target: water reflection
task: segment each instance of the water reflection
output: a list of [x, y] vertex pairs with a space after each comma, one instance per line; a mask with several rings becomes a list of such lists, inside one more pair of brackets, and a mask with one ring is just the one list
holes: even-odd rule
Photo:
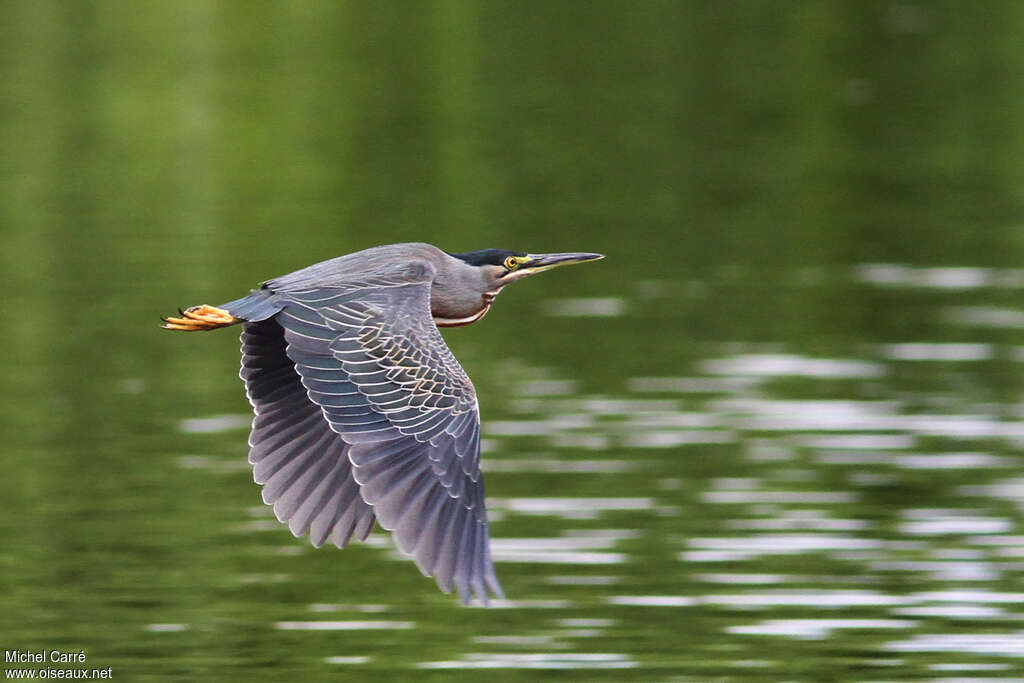
[[759, 609], [768, 607], [791, 606], [831, 610], [851, 607], [904, 605], [913, 602], [912, 598], [869, 590], [853, 589], [816, 590], [777, 589], [772, 591], [756, 592], [743, 592], [732, 594], [711, 595], [703, 596], [696, 600], [702, 604], [720, 606], [727, 606], [744, 609]]
[[626, 562], [628, 557], [625, 553], [597, 552], [592, 551], [612, 548], [622, 540], [640, 537], [640, 532], [629, 530], [602, 529], [598, 530], [567, 533], [555, 538], [497, 538], [493, 540], [491, 549], [494, 560], [500, 562], [516, 562], [554, 564], [617, 564]]
[[188, 625], [180, 623], [154, 623], [145, 625], [145, 630], [152, 632], [162, 633], [177, 632], [182, 632], [188, 630]]
[[880, 452], [871, 453], [859, 452], [826, 452], [819, 453], [816, 459], [823, 464], [850, 465], [866, 466], [871, 465], [887, 465], [900, 468], [915, 470], [982, 468], [1007, 468], [1020, 466], [1020, 459], [1015, 457], [1001, 456], [985, 453], [966, 452], [958, 453], [924, 453], [904, 454]]
[[728, 633], [747, 635], [783, 636], [806, 639], [823, 639], [831, 637], [834, 631], [841, 629], [908, 629], [917, 625], [917, 621], [892, 619], [787, 619], [785, 620], [770, 620], [747, 626], [732, 626], [727, 629]]
[[1007, 613], [1004, 609], [987, 605], [945, 604], [943, 605], [935, 605], [904, 607], [894, 609], [892, 614], [925, 618], [930, 617], [948, 619], [988, 620], [1004, 618], [1012, 620], [1017, 617]]
[[649, 497], [633, 498], [604, 498], [596, 497], [574, 498], [556, 498], [539, 497], [535, 498], [496, 498], [489, 501], [490, 508], [526, 515], [538, 515], [560, 517], [566, 519], [594, 519], [606, 511], [649, 510], [655, 506], [654, 499]]
[[486, 606], [475, 599], [470, 605], [474, 607], [488, 609], [523, 609], [530, 610], [534, 609], [557, 610], [568, 608], [574, 604], [570, 601], [566, 600], [514, 600], [501, 599], [497, 600], [491, 600]]
[[574, 317], [613, 317], [623, 315], [626, 310], [626, 305], [624, 300], [620, 298], [609, 298], [589, 298], [551, 299], [545, 302], [543, 309], [548, 316]]
[[346, 631], [355, 630], [405, 630], [414, 628], [416, 624], [410, 621], [376, 621], [345, 620], [341, 621], [292, 621], [276, 622], [275, 627], [280, 630], [321, 631], [325, 630], [330, 631], [342, 630]]
[[790, 354], [745, 354], [728, 358], [708, 360], [701, 364], [702, 371], [710, 375], [729, 375], [766, 378], [789, 376], [816, 378], [873, 378], [882, 376], [886, 369], [880, 364], [867, 361], [844, 359], [809, 358]]
[[565, 586], [605, 586], [615, 584], [622, 581], [622, 577], [616, 576], [592, 575], [551, 575], [544, 578], [546, 582], [554, 585]]
[[663, 595], [637, 596], [622, 595], [607, 597], [606, 602], [611, 605], [624, 606], [659, 607], [687, 607], [696, 604], [696, 600], [685, 596], [667, 596]]
[[962, 306], [945, 308], [945, 316], [948, 321], [957, 325], [997, 328], [1019, 329], [1024, 328], [1024, 311], [1013, 309], [999, 308], [988, 306]]
[[391, 610], [391, 606], [382, 604], [346, 604], [324, 603], [315, 603], [308, 606], [311, 612], [323, 612], [352, 611], [364, 613], [376, 613], [385, 612]]
[[[1001, 671], [1010, 669], [1011, 665], [1007, 664], [987, 663], [975, 662], [977, 663], [949, 663], [931, 664], [928, 668], [933, 671]], [[977, 683], [984, 683], [986, 679], [978, 678], [972, 678], [968, 679], [941, 679], [947, 681], [953, 680], [970, 681]], [[1002, 678], [988, 680], [1006, 681], [1008, 679]]]
[[[485, 472], [552, 473], [570, 474], [575, 473], [601, 473], [608, 474], [626, 472], [645, 467], [643, 461], [605, 460], [585, 460], [579, 459], [565, 460], [551, 457], [543, 458], [501, 458], [491, 457], [481, 466]], [[601, 450], [596, 445], [604, 445], [604, 440], [599, 444], [576, 441], [563, 441], [557, 444], [564, 447], [591, 450]]]
[[466, 654], [462, 660], [450, 661], [424, 662], [419, 664], [420, 668], [429, 669], [500, 669], [504, 668], [515, 669], [620, 669], [637, 667], [637, 663], [627, 656], [620, 654], [590, 653], [562, 654], [544, 654]]
[[554, 649], [572, 647], [569, 643], [558, 641], [554, 635], [541, 635], [525, 636], [509, 635], [507, 636], [476, 636], [472, 638], [472, 642], [476, 644], [512, 646], [523, 647], [542, 647]]
[[[986, 361], [997, 353], [989, 343], [900, 343], [877, 347], [875, 359], [819, 358], [779, 352], [720, 355], [698, 363], [699, 374], [690, 377], [634, 378], [624, 383], [625, 395], [579, 396], [577, 382], [550, 376], [521, 380], [507, 405], [509, 417], [485, 421], [488, 477], [569, 476], [583, 481], [635, 476], [634, 496], [494, 496], [489, 499], [494, 536], [492, 552], [504, 575], [517, 565], [597, 567], [612, 565], [626, 569], [626, 575], [543, 573], [542, 584], [573, 592], [574, 599], [517, 597], [494, 602], [489, 609], [531, 611], [595, 610], [593, 598], [576, 599], [578, 591], [596, 591], [607, 610], [656, 608], [726, 615], [719, 632], [737, 638], [765, 637], [809, 641], [842, 639], [845, 634], [872, 634], [879, 652], [922, 653], [947, 651], [978, 655], [1014, 656], [1007, 644], [1018, 635], [912, 633], [903, 640], [884, 640], [885, 631], [920, 631], [937, 619], [953, 624], [1011, 621], [1018, 615], [1003, 605], [1024, 602], [1018, 593], [953, 590], [900, 593], [862, 587], [900, 574], [947, 587], [995, 584], [1012, 568], [1005, 561], [1021, 557], [1020, 518], [978, 507], [904, 505], [889, 510], [885, 521], [853, 514], [877, 488], [898, 485], [904, 475], [972, 472], [974, 483], [956, 483], [949, 492], [963, 498], [1011, 500], [1024, 510], [1024, 483], [986, 476], [1019, 466], [1020, 460], [993, 445], [979, 450], [930, 448], [930, 439], [1020, 438], [1024, 422], [972, 411], [950, 414], [909, 412], [904, 401], [893, 398], [818, 397], [812, 400], [776, 393], [772, 383], [797, 378], [805, 381], [870, 383], [889, 377], [897, 363]], [[581, 616], [555, 619], [555, 629], [472, 635], [463, 646], [554, 650], [543, 654], [466, 652], [455, 659], [417, 662], [423, 669], [619, 669], [644, 667], [642, 658], [577, 650], [582, 642], [609, 638], [609, 628], [628, 628], [628, 618]], [[722, 510], [718, 535], [688, 534], [674, 557], [695, 585], [717, 585], [731, 592], [641, 593], [628, 591], [643, 557], [632, 550], [648, 533], [609, 523], [626, 515], [680, 515], [680, 504]], [[739, 446], [753, 467], [745, 476], [715, 476], [695, 487], [683, 468], [678, 476], [648, 477], [651, 471], [667, 471], [659, 458], [614, 457], [618, 449], [661, 449], [667, 453]], [[419, 627], [414, 620], [276, 621], [277, 630], [412, 631]], [[185, 420], [180, 429], [196, 435], [236, 430], [247, 425], [248, 417], [228, 415]], [[236, 474], [244, 462], [190, 454], [177, 459], [180, 468]], [[502, 525], [541, 516], [556, 521], [549, 536], [528, 537], [502, 534]], [[308, 608], [315, 613], [369, 613], [395, 610], [390, 604], [315, 603]], [[266, 508], [254, 507], [240, 531], [281, 530]], [[270, 585], [295, 579], [287, 572], [252, 572], [235, 577], [240, 584]], [[558, 454], [508, 448], [507, 441], [543, 438]], [[920, 281], [967, 284], [968, 273], [935, 272]], [[366, 544], [400, 558], [386, 535], [373, 533]], [[829, 575], [795, 559], [805, 556], [837, 563]], [[372, 661], [362, 656], [325, 657], [325, 662], [358, 666]], [[765, 562], [795, 562], [794, 571], [758, 572]], [[776, 666], [769, 660], [734, 661], [735, 669]], [[740, 616], [751, 609], [771, 616], [752, 622]], [[809, 617], [807, 611], [844, 612], [843, 616]], [[850, 469], [842, 485], [827, 474]], [[175, 630], [176, 624], [152, 624], [149, 631]], [[308, 557], [305, 546], [284, 546], [285, 550]], [[859, 568], [854, 575], [838, 572], [843, 564]], [[904, 665], [895, 660], [880, 660], [879, 666]]]
[[856, 277], [866, 283], [882, 286], [897, 287], [915, 287], [940, 289], [968, 290], [986, 287], [1003, 288], [1024, 288], [1024, 269], [1001, 269], [964, 266], [960, 267], [919, 267], [902, 264], [863, 264], [855, 268]]
[[[961, 587], [995, 585], [1018, 567], [1007, 562], [1020, 557], [1024, 483], [992, 475], [1020, 466], [1019, 456], [1005, 453], [992, 439], [1019, 440], [1024, 434], [1020, 418], [985, 414], [980, 404], [959, 404], [957, 412], [913, 411], [902, 398], [834, 396], [806, 398], [777, 390], [777, 382], [848, 383], [861, 387], [893, 376], [897, 364], [925, 361], [941, 363], [982, 362], [998, 354], [992, 344], [914, 342], [870, 347], [871, 358], [819, 358], [790, 352], [718, 354], [697, 363], [693, 376], [636, 378], [623, 382], [624, 394], [580, 395], [578, 382], [547, 375], [519, 380], [504, 417], [485, 421], [487, 477], [507, 480], [540, 476], [587, 482], [629, 477], [632, 496], [575, 496], [491, 496], [492, 553], [505, 577], [518, 565], [535, 565], [542, 571], [533, 585], [557, 588], [557, 597], [530, 597], [529, 592], [493, 602], [488, 609], [585, 613], [551, 620], [555, 627], [468, 636], [457, 658], [415, 662], [422, 669], [643, 669], [644, 658], [579, 650], [586, 641], [602, 642], [633, 623], [631, 616], [610, 618], [599, 610], [686, 610], [688, 614], [716, 615], [720, 634], [751, 642], [760, 637], [813, 642], [869, 637], [879, 653], [957, 652], [974, 655], [1017, 656], [1008, 643], [1019, 636], [963, 633], [975, 623], [1013, 622], [1024, 599], [1020, 594]], [[695, 507], [716, 515], [712, 533], [684, 533], [672, 556], [691, 584], [686, 592], [634, 591], [650, 553], [641, 549], [651, 533], [621, 522], [679, 516]], [[918, 475], [951, 478], [945, 486], [953, 499], [979, 500], [976, 506], [925, 505], [918, 499], [887, 507], [885, 516], [857, 514], [876, 493]], [[742, 474], [693, 480], [683, 463], [650, 452], [652, 448], [676, 458], [711, 448], [737, 448], [749, 464]], [[276, 621], [275, 628], [286, 631], [416, 631], [417, 620]], [[248, 417], [226, 415], [182, 421], [181, 430], [193, 434], [214, 434], [247, 426]], [[236, 474], [245, 463], [201, 454], [177, 458], [181, 468]], [[395, 611], [395, 604], [313, 603], [310, 612], [360, 614]], [[245, 532], [282, 531], [265, 507], [252, 507], [249, 521], [232, 529]], [[921, 276], [919, 282], [966, 288], [978, 273], [938, 271]], [[252, 572], [235, 576], [237, 583], [267, 586], [296, 580], [290, 572]], [[550, 535], [528, 536], [503, 533], [504, 525], [545, 516]], [[944, 589], [900, 593], [878, 587], [900, 575]], [[374, 533], [365, 544], [401, 559], [387, 535]], [[774, 660], [738, 659], [730, 665], [737, 670], [776, 667]], [[362, 656], [325, 657], [327, 663], [359, 666], [373, 660]], [[540, 452], [510, 444], [539, 438], [556, 452]], [[983, 502], [1002, 499], [1015, 503], [1017, 512], [994, 511]], [[280, 555], [310, 557], [305, 545], [279, 547]], [[956, 633], [933, 633], [935, 620], [959, 626]], [[547, 650], [555, 652], [473, 652], [473, 648]], [[622, 574], [592, 574], [586, 569], [613, 566]], [[905, 660], [879, 659], [877, 666], [906, 666]], [[175, 624], [152, 624], [149, 631], [174, 630]], [[885, 638], [893, 630], [910, 632], [903, 640]], [[752, 609], [765, 617], [755, 622], [741, 616]], [[651, 456], [622, 458], [623, 448]], [[808, 615], [822, 610], [841, 615], [822, 617]], [[556, 572], [569, 564], [579, 573]]]
[[889, 642], [883, 646], [886, 650], [900, 652], [947, 652], [990, 655], [1005, 657], [1024, 657], [1024, 630], [1004, 633], [970, 634], [918, 634], [906, 640]]
[[214, 433], [232, 430], [248, 429], [252, 423], [252, 414], [246, 414], [236, 415], [232, 414], [188, 419], [182, 421], [180, 425], [181, 430], [187, 433]]
[[[835, 513], [861, 505], [868, 490], [900, 482], [899, 471], [935, 473], [971, 471], [977, 476], [1019, 466], [1018, 457], [984, 450], [925, 450], [925, 439], [1018, 438], [1021, 422], [984, 414], [910, 414], [901, 400], [819, 398], [811, 401], [772, 395], [772, 381], [788, 378], [827, 381], [873, 382], [892, 373], [889, 363], [985, 361], [996, 355], [992, 344], [904, 343], [881, 346], [876, 359], [820, 359], [784, 353], [721, 356], [698, 365], [704, 376], [629, 379], [627, 390], [638, 393], [710, 395], [698, 409], [676, 399], [566, 398], [556, 379], [532, 388], [533, 398], [512, 401], [511, 408], [522, 415], [547, 414], [544, 420], [500, 421], [490, 432], [494, 438], [569, 435], [579, 431], [620, 433], [618, 444], [633, 448], [697, 449], [712, 444], [747, 443], [750, 461], [763, 464], [757, 476], [713, 478], [702, 491], [690, 493], [686, 478], [659, 478], [657, 499], [499, 499], [495, 505], [506, 517], [541, 514], [586, 521], [616, 510], [653, 510], [683, 490], [706, 505], [738, 508], [734, 517], [720, 521], [727, 535], [687, 537], [678, 558], [686, 567], [764, 563], [767, 559], [814, 555], [860, 567], [858, 574], [704, 572], [691, 574], [693, 581], [732, 587], [786, 585], [793, 588], [713, 594], [623, 594], [606, 596], [604, 603], [618, 608], [727, 609], [778, 613], [790, 610], [858, 611], [850, 616], [819, 618], [796, 616], [727, 624], [722, 632], [735, 636], [785, 637], [800, 640], [830, 640], [858, 631], [878, 637], [888, 630], [915, 631], [934, 618], [960, 623], [1014, 619], [1014, 614], [991, 602], [1020, 602], [1020, 596], [952, 591], [904, 594], [860, 588], [808, 589], [799, 585], [875, 583], [892, 574], [908, 573], [945, 586], [999, 582], [1005, 573], [996, 557], [1018, 557], [1020, 519], [981, 509], [909, 506], [891, 511], [884, 535], [877, 520]], [[609, 532], [598, 545], [593, 537], [565, 536], [548, 539], [518, 539], [498, 552], [498, 560], [542, 561], [570, 560], [575, 552], [609, 548], [624, 538]], [[915, 634], [902, 641], [879, 641], [879, 651], [924, 652], [946, 649], [983, 655], [1004, 644], [1001, 636], [976, 640]], [[657, 466], [649, 461], [579, 460], [576, 468], [555, 457], [547, 468], [528, 458], [519, 468], [506, 459], [493, 470], [510, 473], [531, 471], [621, 474]], [[952, 488], [963, 496], [1002, 496], [1019, 502], [1023, 488], [1017, 480], [1002, 479], [979, 485], [964, 484]], [[848, 477], [853, 489], [818, 488], [824, 474], [814, 466], [858, 469]], [[919, 282], [966, 288], [974, 271], [927, 272]], [[536, 635], [494, 643], [555, 644], [556, 638]], [[599, 577], [589, 585], [617, 585], [618, 577]], [[570, 585], [585, 577], [549, 578], [550, 583]], [[582, 553], [573, 560], [582, 564], [603, 559]], [[796, 460], [810, 465], [807, 469], [779, 469]], [[615, 562], [633, 562], [627, 553], [615, 552]], [[882, 659], [878, 666], [903, 666], [902, 661]], [[765, 433], [784, 435], [780, 440], [758, 436]]]
[[978, 343], [930, 343], [917, 342], [885, 345], [882, 349], [882, 353], [888, 358], [898, 361], [939, 361], [948, 362], [989, 360], [993, 355], [993, 348], [990, 344]]
[[323, 660], [329, 664], [337, 664], [346, 665], [351, 664], [355, 665], [368, 663], [372, 659], [367, 656], [333, 656], [331, 657], [327, 657]]

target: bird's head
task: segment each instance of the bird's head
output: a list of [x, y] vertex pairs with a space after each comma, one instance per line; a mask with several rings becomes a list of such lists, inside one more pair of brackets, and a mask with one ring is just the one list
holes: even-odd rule
[[510, 283], [528, 276], [565, 265], [587, 262], [604, 258], [603, 254], [578, 252], [535, 254], [496, 249], [487, 249], [451, 255], [480, 270], [484, 281], [488, 285], [488, 291], [496, 291]]

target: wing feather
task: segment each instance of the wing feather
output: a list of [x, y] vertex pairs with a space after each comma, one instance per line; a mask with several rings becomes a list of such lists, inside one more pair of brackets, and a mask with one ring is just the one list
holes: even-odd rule
[[333, 532], [335, 543], [341, 547], [348, 543], [357, 527], [367, 530], [359, 537], [364, 539], [374, 521], [373, 509], [359, 496], [348, 455], [349, 445], [330, 429], [319, 406], [310, 401], [295, 369], [295, 364], [287, 355], [283, 329], [272, 319], [245, 323], [242, 334], [242, 367], [240, 373], [255, 414], [250, 440], [249, 462], [253, 464], [255, 482], [263, 485], [263, 499], [272, 506], [278, 519], [288, 522], [290, 531], [297, 536], [309, 531], [311, 543], [319, 547]]

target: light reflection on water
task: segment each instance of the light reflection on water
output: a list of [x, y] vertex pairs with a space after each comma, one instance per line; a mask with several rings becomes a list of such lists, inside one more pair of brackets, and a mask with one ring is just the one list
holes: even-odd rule
[[567, 654], [519, 654], [515, 653], [505, 654], [473, 654], [464, 655], [462, 659], [454, 661], [423, 662], [418, 665], [425, 669], [486, 669], [499, 668], [522, 669], [620, 669], [637, 667], [637, 662], [622, 654], [589, 653]]
[[1015, 289], [1024, 287], [1024, 270], [971, 267], [919, 267], [901, 264], [863, 264], [854, 269], [855, 276], [863, 282], [879, 286], [896, 287], [915, 287], [939, 289], [965, 290], [986, 287]]
[[[908, 413], [902, 401], [827, 398], [810, 401], [771, 397], [768, 380], [788, 377], [869, 382], [888, 374], [887, 364], [909, 361], [987, 361], [997, 352], [990, 344], [937, 344], [905, 343], [880, 347], [878, 359], [807, 359], [794, 354], [744, 354], [707, 361], [698, 366], [709, 377], [637, 378], [628, 381], [628, 391], [661, 394], [727, 394], [704, 403], [698, 410], [673, 400], [629, 401], [606, 396], [599, 399], [545, 398], [540, 391], [528, 402], [512, 402], [516, 413], [549, 415], [544, 420], [504, 421], [494, 430], [511, 439], [518, 435], [549, 436], [581, 430], [619, 434], [618, 443], [627, 447], [695, 448], [749, 441], [752, 461], [767, 463], [757, 477], [720, 478], [696, 494], [703, 504], [763, 510], [758, 514], [722, 520], [728, 536], [691, 536], [677, 558], [685, 565], [758, 563], [772, 557], [820, 554], [864, 569], [851, 576], [807, 573], [693, 573], [692, 580], [728, 586], [875, 582], [896, 573], [910, 573], [943, 586], [974, 585], [997, 582], [1005, 575], [999, 558], [1020, 556], [1020, 519], [971, 508], [907, 506], [883, 527], [875, 520], [833, 514], [863, 502], [864, 491], [898, 482], [897, 471], [992, 473], [1020, 466], [1018, 457], [992, 452], [967, 450], [939, 451], [922, 449], [924, 439], [1000, 439], [1014, 443], [1024, 432], [1021, 422], [970, 411], [957, 415]], [[856, 615], [830, 618], [783, 617], [724, 626], [725, 634], [823, 640], [853, 631], [871, 634], [881, 652], [960, 652], [964, 654], [1014, 656], [1020, 635], [963, 637], [919, 633], [898, 641], [884, 640], [884, 632], [923, 630], [932, 618], [968, 624], [983, 620], [1013, 620], [1016, 615], [990, 602], [1021, 603], [1020, 595], [947, 591], [903, 594], [857, 588], [791, 589], [754, 592], [745, 589], [726, 594], [610, 595], [604, 601], [610, 606], [697, 610], [857, 610]], [[541, 499], [497, 503], [506, 515], [539, 514], [575, 519], [581, 510], [599, 511], [654, 508], [672, 498], [672, 491], [686, 490], [685, 468], [681, 479], [662, 479], [658, 496], [625, 504], [597, 498], [570, 503]], [[853, 489], [816, 488], [821, 472], [773, 470], [771, 466], [805, 456], [821, 466], [856, 469]], [[1024, 488], [1015, 478], [952, 487], [961, 496], [1003, 497], [1020, 502]], [[977, 273], [936, 271], [925, 275], [921, 282], [966, 286]], [[649, 464], [628, 468], [611, 459], [607, 472], [643, 471]], [[600, 471], [593, 459], [576, 469], [558, 465], [547, 470]], [[781, 435], [778, 441], [754, 435], [767, 432]], [[801, 488], [786, 489], [786, 482], [805, 482]], [[770, 533], [742, 535], [743, 529]], [[564, 539], [566, 548], [581, 542]], [[637, 561], [621, 552], [623, 561]], [[887, 666], [903, 662], [880, 660]]]
[[637, 596], [621, 595], [623, 596], [611, 596], [605, 600], [609, 605], [628, 606], [659, 607], [688, 607], [696, 604], [696, 599], [684, 596], [673, 596], [659, 595]]
[[884, 649], [899, 652], [947, 652], [992, 655], [1002, 657], [1024, 657], [1024, 630], [1003, 633], [971, 634], [918, 634], [906, 640], [889, 642], [884, 645]]
[[997, 619], [1001, 618], [1016, 619], [1016, 615], [1011, 615], [1001, 608], [984, 605], [929, 605], [925, 606], [902, 607], [893, 610], [893, 614], [918, 617], [932, 617], [950, 619], [969, 619], [973, 620], [984, 619]]
[[405, 630], [414, 628], [416, 624], [410, 621], [384, 621], [376, 620], [364, 621], [356, 620], [346, 621], [307, 621], [299, 622], [293, 621], [279, 622], [275, 625], [277, 629], [282, 630], [318, 631], [323, 630], [333, 631], [338, 630]]
[[622, 577], [616, 576], [592, 575], [550, 575], [544, 578], [546, 582], [554, 585], [571, 586], [578, 585], [603, 586], [612, 585], [621, 582]]
[[567, 519], [592, 519], [607, 511], [626, 511], [649, 510], [655, 507], [655, 500], [649, 497], [635, 498], [603, 498], [595, 497], [573, 498], [495, 498], [488, 501], [489, 508], [524, 515], [537, 515], [561, 517]]
[[898, 361], [942, 361], [946, 362], [987, 360], [992, 358], [994, 352], [991, 344], [977, 343], [928, 343], [917, 342], [885, 345], [882, 349], [882, 353], [888, 358]]
[[625, 553], [611, 552], [593, 552], [614, 547], [620, 540], [638, 537], [638, 532], [626, 530], [603, 530], [599, 533], [590, 533], [582, 535], [566, 535], [555, 538], [493, 538], [491, 549], [495, 562], [509, 562], [555, 564], [618, 564], [626, 562], [628, 557]]
[[596, 298], [582, 298], [550, 299], [543, 305], [543, 310], [548, 316], [569, 317], [614, 317], [622, 315], [626, 310], [626, 302], [620, 298], [610, 297]]
[[391, 610], [391, 606], [382, 604], [359, 604], [353, 605], [322, 603], [316, 603], [309, 605], [309, 611], [320, 613], [342, 611], [352, 611], [364, 613], [376, 613], [385, 612]]
[[343, 665], [348, 664], [365, 664], [372, 660], [369, 656], [333, 656], [331, 657], [327, 657], [323, 660], [329, 664], [339, 664]]
[[710, 360], [701, 364], [702, 372], [711, 375], [722, 375], [756, 377], [782, 377], [787, 376], [817, 378], [876, 378], [884, 375], [885, 367], [878, 363], [858, 360], [809, 358], [791, 354], [745, 354], [728, 358]]
[[1024, 328], [1024, 311], [1013, 309], [998, 308], [990, 306], [958, 306], [945, 309], [944, 315], [949, 322], [960, 325], [992, 328], [1015, 329]]
[[145, 625], [145, 630], [152, 632], [163, 633], [181, 632], [189, 629], [188, 625], [179, 623], [154, 623]]
[[239, 429], [248, 429], [252, 423], [252, 414], [231, 414], [229, 415], [221, 415], [199, 418], [193, 418], [182, 421], [180, 428], [187, 433], [211, 433]]
[[574, 604], [570, 600], [516, 600], [502, 599], [492, 600], [485, 606], [475, 598], [470, 605], [477, 608], [490, 609], [500, 609], [531, 610], [535, 609], [554, 610], [566, 609]]
[[747, 626], [732, 626], [727, 629], [727, 633], [749, 635], [785, 636], [796, 638], [817, 639], [829, 638], [836, 629], [908, 629], [917, 625], [917, 621], [892, 619], [783, 619], [779, 620], [770, 620]]
[[[644, 466], [643, 461], [603, 460], [558, 459], [553, 457], [545, 458], [502, 458], [490, 457], [481, 465], [484, 472], [520, 472], [571, 473], [614, 473], [627, 472]], [[570, 447], [587, 448], [585, 444], [572, 443], [574, 444], [559, 444]]]
[[900, 468], [929, 470], [934, 469], [997, 468], [1019, 467], [1020, 462], [1019, 458], [981, 453], [966, 452], [960, 453], [917, 453], [909, 454], [849, 452], [823, 452], [817, 456], [817, 461], [826, 464], [851, 465], [863, 466], [870, 465], [889, 465]]

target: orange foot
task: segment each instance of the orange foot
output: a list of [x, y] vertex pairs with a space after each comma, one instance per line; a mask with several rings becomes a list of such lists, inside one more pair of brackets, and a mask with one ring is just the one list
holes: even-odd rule
[[161, 327], [165, 329], [183, 331], [204, 331], [234, 324], [242, 321], [225, 310], [205, 304], [191, 307], [183, 311], [179, 311], [182, 317], [167, 317], [161, 319], [165, 322]]

